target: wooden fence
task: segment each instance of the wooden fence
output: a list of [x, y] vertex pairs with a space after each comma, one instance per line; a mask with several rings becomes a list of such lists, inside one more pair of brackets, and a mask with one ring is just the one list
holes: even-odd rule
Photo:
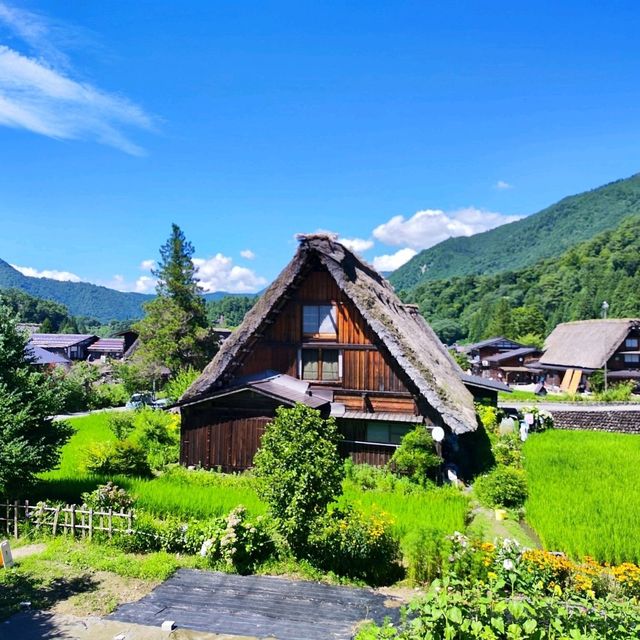
[[92, 538], [95, 532], [105, 532], [110, 539], [114, 534], [124, 533], [128, 534], [132, 533], [134, 515], [132, 510], [125, 512], [115, 512], [111, 509], [105, 510], [95, 510], [82, 505], [60, 505], [50, 506], [43, 502], [32, 505], [27, 500], [20, 504], [20, 501], [0, 503], [0, 531], [18, 539], [20, 531], [20, 524], [27, 522], [37, 530], [50, 528], [53, 535], [61, 533], [67, 535]]

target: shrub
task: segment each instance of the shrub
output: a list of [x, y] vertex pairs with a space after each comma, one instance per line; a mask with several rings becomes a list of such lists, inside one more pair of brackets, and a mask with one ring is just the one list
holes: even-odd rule
[[150, 467], [155, 470], [161, 470], [168, 464], [178, 462], [179, 457], [180, 419], [178, 415], [157, 410], [146, 407], [136, 412], [133, 419], [134, 429], [130, 437], [133, 441], [137, 443], [147, 451], [147, 461]]
[[495, 460], [498, 465], [518, 467], [522, 467], [522, 442], [516, 433], [502, 436], [494, 443], [492, 448]]
[[198, 370], [192, 367], [187, 367], [177, 371], [164, 387], [163, 390], [167, 398], [176, 403], [184, 393], [198, 377], [200, 373]]
[[150, 469], [147, 460], [147, 452], [141, 445], [127, 439], [108, 442], [94, 443], [88, 447], [86, 454], [86, 469], [91, 473], [106, 475], [116, 475], [121, 474], [139, 476], [150, 476]]
[[424, 425], [418, 425], [415, 429], [404, 436], [399, 447], [395, 451], [390, 461], [390, 467], [399, 473], [407, 476], [417, 483], [423, 485], [430, 479], [434, 479], [441, 465], [442, 461], [435, 451], [433, 440], [430, 433]]
[[129, 397], [123, 385], [116, 383], [103, 383], [92, 387], [88, 397], [88, 409], [98, 409], [123, 406], [127, 401]]
[[475, 406], [477, 415], [484, 428], [488, 433], [492, 433], [496, 432], [498, 426], [500, 411], [497, 407], [476, 403]]
[[112, 482], [108, 482], [107, 484], [98, 486], [94, 491], [82, 493], [82, 499], [84, 504], [93, 509], [100, 510], [106, 510], [110, 508], [116, 511], [124, 512], [132, 508], [134, 500], [124, 489], [120, 488]]
[[476, 480], [474, 487], [478, 499], [487, 506], [496, 507], [519, 508], [524, 504], [528, 494], [526, 476], [523, 470], [512, 467], [500, 465], [490, 472]]
[[316, 519], [309, 537], [309, 558], [322, 569], [332, 571], [337, 574], [363, 580], [370, 584], [382, 584], [391, 582], [398, 578], [400, 553], [398, 542], [391, 533], [391, 521], [388, 515], [383, 512], [378, 512], [368, 515], [349, 505], [330, 509], [325, 517]]
[[276, 417], [267, 427], [261, 441], [261, 446], [255, 457], [255, 465], [258, 482], [258, 494], [266, 503], [278, 529], [295, 551], [302, 551], [306, 545], [308, 533], [314, 520], [324, 515], [327, 505], [340, 495], [344, 469], [337, 447], [340, 437], [334, 419], [322, 420], [319, 412], [297, 403], [293, 409], [278, 407]]
[[217, 532], [202, 543], [201, 554], [208, 558], [212, 564], [222, 561], [227, 568], [232, 569], [241, 574], [251, 573], [257, 565], [266, 560], [276, 549], [264, 518], [260, 515], [253, 521], [247, 520], [246, 509], [242, 506], [238, 506], [230, 512], [224, 521], [224, 529]]
[[626, 381], [610, 386], [605, 392], [604, 390], [595, 394], [595, 399], [602, 402], [626, 402], [630, 400], [636, 385], [636, 383], [632, 381]]
[[118, 440], [125, 440], [135, 428], [134, 421], [134, 413], [127, 411], [125, 412], [110, 412], [107, 418], [108, 426]]
[[519, 412], [520, 416], [529, 413], [533, 415], [534, 419], [533, 425], [530, 426], [530, 431], [537, 432], [542, 432], [553, 428], [554, 426], [553, 416], [548, 412], [537, 407], [523, 407]]

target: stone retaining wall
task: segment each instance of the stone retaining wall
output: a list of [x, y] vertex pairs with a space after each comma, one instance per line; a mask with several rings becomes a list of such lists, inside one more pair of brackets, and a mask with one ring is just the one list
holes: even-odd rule
[[636, 410], [584, 411], [566, 411], [554, 409], [550, 411], [554, 417], [555, 428], [562, 429], [601, 431], [635, 434], [640, 434], [640, 411]]

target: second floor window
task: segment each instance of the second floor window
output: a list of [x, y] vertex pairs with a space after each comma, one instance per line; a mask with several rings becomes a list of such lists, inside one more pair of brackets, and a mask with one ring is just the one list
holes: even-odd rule
[[304, 336], [336, 340], [337, 336], [337, 320], [336, 307], [332, 305], [303, 305], [303, 332]]
[[301, 372], [301, 379], [310, 381], [338, 381], [341, 377], [341, 361], [339, 349], [308, 349], [306, 348], [301, 350], [301, 358], [300, 362]]
[[638, 349], [639, 343], [639, 339], [637, 338], [627, 338], [625, 341], [625, 348], [632, 349]]

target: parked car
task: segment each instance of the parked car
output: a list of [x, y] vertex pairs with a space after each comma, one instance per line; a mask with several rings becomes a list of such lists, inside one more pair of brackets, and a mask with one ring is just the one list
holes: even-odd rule
[[151, 405], [153, 408], [158, 409], [164, 409], [168, 407], [172, 404], [171, 401], [167, 398], [161, 398], [154, 400]]
[[154, 400], [152, 395], [148, 393], [134, 393], [124, 407], [127, 409], [133, 410], [142, 408], [145, 406], [153, 406]]

